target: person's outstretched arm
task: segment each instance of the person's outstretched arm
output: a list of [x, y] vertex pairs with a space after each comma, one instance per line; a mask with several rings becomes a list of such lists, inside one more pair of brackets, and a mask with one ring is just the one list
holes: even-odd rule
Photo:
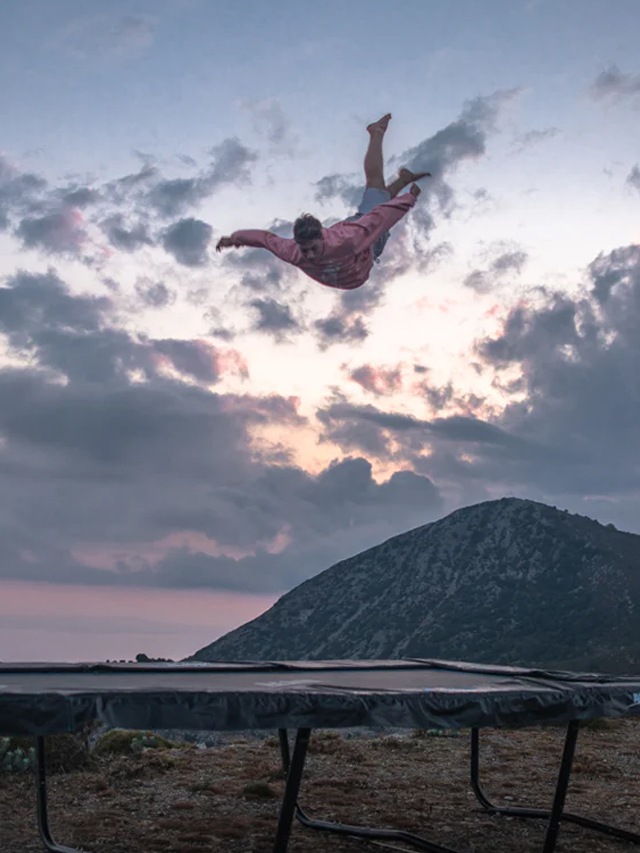
[[372, 245], [384, 234], [388, 231], [408, 213], [414, 205], [421, 191], [417, 184], [412, 184], [410, 191], [387, 202], [381, 203], [349, 225], [356, 227], [357, 235], [355, 242], [355, 251], [363, 251]]
[[266, 249], [280, 259], [287, 262], [292, 263], [296, 257], [297, 245], [294, 240], [280, 237], [268, 231], [260, 230], [242, 230], [235, 232], [230, 236], [221, 237], [216, 246], [217, 253], [226, 248], [252, 247]]

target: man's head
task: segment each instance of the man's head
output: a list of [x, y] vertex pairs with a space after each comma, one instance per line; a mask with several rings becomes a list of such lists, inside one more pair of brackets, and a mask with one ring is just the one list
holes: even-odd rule
[[322, 226], [319, 220], [309, 214], [303, 214], [294, 222], [294, 239], [300, 249], [305, 260], [314, 261], [322, 255], [323, 247]]

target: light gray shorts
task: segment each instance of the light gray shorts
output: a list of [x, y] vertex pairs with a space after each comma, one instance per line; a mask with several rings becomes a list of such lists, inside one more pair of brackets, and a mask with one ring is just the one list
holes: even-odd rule
[[[388, 191], [369, 187], [364, 190], [362, 199], [356, 214], [346, 218], [344, 221], [349, 222], [356, 221], [375, 207], [380, 204], [389, 201], [391, 197]], [[379, 258], [391, 233], [387, 231], [373, 244], [372, 250], [374, 261]]]

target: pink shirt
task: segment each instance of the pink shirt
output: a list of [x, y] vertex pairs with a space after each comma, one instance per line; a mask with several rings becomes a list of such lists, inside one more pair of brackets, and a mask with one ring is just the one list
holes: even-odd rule
[[258, 247], [265, 248], [280, 259], [297, 267], [310, 277], [326, 286], [348, 290], [360, 287], [368, 278], [373, 264], [372, 245], [391, 228], [415, 205], [416, 199], [410, 192], [378, 205], [358, 220], [351, 222], [341, 222], [322, 230], [324, 248], [321, 257], [315, 261], [305, 260], [294, 239], [280, 237], [268, 231], [256, 230], [242, 230], [234, 232], [231, 236], [235, 246]]

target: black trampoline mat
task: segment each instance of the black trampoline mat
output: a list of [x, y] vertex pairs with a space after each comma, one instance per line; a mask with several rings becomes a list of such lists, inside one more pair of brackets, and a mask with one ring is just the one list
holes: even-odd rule
[[195, 728], [217, 730], [311, 727], [383, 726], [453, 728], [547, 723], [604, 716], [630, 716], [640, 712], [640, 677], [615, 678], [589, 673], [567, 673], [459, 662], [403, 660], [399, 661], [339, 661], [183, 664], [8, 664], [0, 666], [0, 733], [40, 734], [73, 730], [90, 718], [99, 718], [111, 725], [126, 728]]

